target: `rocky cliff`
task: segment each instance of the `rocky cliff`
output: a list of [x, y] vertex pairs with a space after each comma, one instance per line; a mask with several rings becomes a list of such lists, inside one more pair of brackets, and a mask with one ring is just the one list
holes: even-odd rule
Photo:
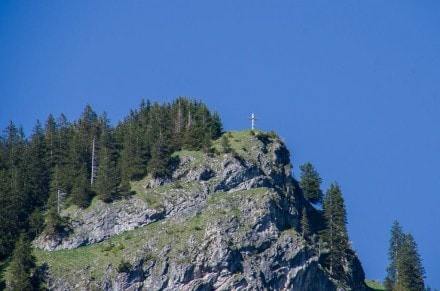
[[[49, 289], [68, 290], [88, 289], [121, 290], [262, 290], [365, 290], [363, 269], [355, 255], [348, 256], [344, 278], [334, 279], [322, 265], [322, 257], [325, 253], [314, 240], [322, 222], [319, 213], [305, 200], [297, 183], [292, 177], [289, 153], [282, 141], [273, 134], [251, 131], [226, 133], [232, 150], [225, 150], [220, 141], [214, 142], [215, 154], [183, 151], [174, 154], [176, 162], [171, 179], [166, 180], [148, 179], [132, 183], [137, 195], [108, 204], [95, 200], [86, 211], [70, 207], [61, 213], [70, 221], [71, 231], [59, 237], [40, 236], [35, 242], [36, 248], [35, 253], [41, 266], [39, 270]], [[305, 240], [299, 233], [300, 214], [304, 206], [313, 218], [311, 228], [315, 234]]]

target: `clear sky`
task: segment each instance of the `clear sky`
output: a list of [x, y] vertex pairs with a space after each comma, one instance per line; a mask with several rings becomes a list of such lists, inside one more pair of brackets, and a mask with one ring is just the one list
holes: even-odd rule
[[258, 118], [257, 128], [275, 131], [284, 138], [292, 154], [295, 177], [299, 176], [298, 165], [311, 160], [324, 179], [323, 190], [336, 180], [342, 189], [348, 211], [348, 226], [353, 246], [360, 256], [367, 278], [383, 280], [385, 273], [389, 234], [392, 221], [398, 219], [405, 231], [414, 234], [427, 272], [426, 283], [440, 289], [440, 214], [438, 210], [440, 181], [440, 1], [365, 0], [353, 1], [149, 1], [17, 1], [1, 0], [0, 8], [0, 127], [5, 128], [9, 120], [23, 125], [28, 135], [38, 119], [44, 122], [50, 112], [57, 116], [62, 112], [71, 120], [77, 119], [87, 103], [98, 113], [107, 112], [114, 124], [138, 106], [143, 97], [161, 102], [184, 96], [199, 99], [221, 114], [226, 130], [239, 130], [251, 127], [247, 118], [253, 111]]

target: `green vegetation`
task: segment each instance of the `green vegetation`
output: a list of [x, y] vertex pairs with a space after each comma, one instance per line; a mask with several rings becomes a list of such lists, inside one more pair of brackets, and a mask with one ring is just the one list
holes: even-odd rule
[[232, 153], [234, 157], [240, 159], [252, 162], [258, 162], [258, 157], [256, 153], [263, 149], [263, 152], [267, 150], [266, 148], [269, 142], [279, 138], [275, 134], [267, 133], [257, 130], [245, 130], [243, 131], [230, 131], [224, 134], [221, 138], [214, 141], [212, 147], [216, 153]]
[[10, 261], [9, 259], [5, 260], [0, 261], [0, 290], [2, 290], [6, 289], [5, 272], [5, 270], [9, 267]]
[[301, 226], [301, 233], [303, 238], [305, 239], [309, 238], [311, 232], [310, 231], [310, 225], [309, 220], [307, 215], [307, 211], [305, 207], [304, 207], [302, 211], [301, 220], [300, 222]]
[[16, 243], [15, 246], [11, 262], [9, 266], [10, 270], [9, 274], [12, 275], [9, 279], [9, 284], [8, 288], [15, 290], [30, 290], [33, 286], [31, 278], [31, 272], [35, 266], [35, 258], [32, 254], [32, 248], [30, 239], [27, 234], [23, 232]]
[[[25, 137], [22, 128], [17, 128], [11, 121], [0, 138], [0, 227], [0, 260], [11, 257], [13, 248], [21, 232], [29, 232], [31, 240], [43, 231], [47, 234], [52, 235], [65, 231], [68, 226], [61, 213], [69, 213], [70, 207], [88, 208], [98, 199], [107, 203], [133, 194], [129, 182], [142, 180], [146, 176], [160, 178], [169, 176], [174, 162], [171, 153], [181, 150], [210, 151], [212, 139], [217, 139], [222, 134], [222, 125], [218, 113], [212, 114], [202, 102], [179, 97], [174, 102], [161, 104], [142, 101], [139, 109], [131, 111], [124, 121], [112, 128], [105, 113], [98, 116], [89, 104], [77, 120], [70, 123], [62, 113], [57, 119], [50, 114], [44, 126], [38, 121], [29, 139]], [[141, 191], [135, 182], [135, 190], [153, 207], [161, 207], [159, 193]]]
[[367, 286], [370, 290], [375, 290], [379, 291], [386, 290], [385, 287], [378, 282], [374, 280], [365, 280], [365, 282]]
[[425, 272], [421, 262], [421, 259], [418, 253], [418, 247], [412, 235], [403, 233], [403, 231], [398, 221], [394, 221], [391, 230], [391, 234], [389, 250], [388, 254], [390, 263], [387, 269], [387, 275], [385, 279], [385, 286], [387, 290], [394, 290], [398, 291], [405, 290], [424, 290], [424, 274]]
[[300, 186], [305, 196], [310, 202], [315, 204], [322, 203], [323, 194], [320, 188], [322, 181], [317, 171], [312, 164], [309, 162], [300, 166], [300, 172], [301, 170], [300, 179]]
[[336, 183], [332, 183], [326, 193], [323, 199], [323, 214], [325, 219], [326, 227], [321, 233], [321, 238], [326, 245], [328, 252], [326, 259], [326, 265], [331, 275], [337, 278], [344, 278], [344, 266], [347, 255], [350, 255], [352, 251], [349, 245], [349, 239], [346, 226], [347, 222], [347, 216], [343, 197], [339, 185]]
[[[115, 236], [103, 242], [78, 248], [73, 250], [45, 251], [38, 249], [33, 250], [39, 266], [45, 261], [49, 267], [49, 272], [69, 282], [74, 282], [79, 275], [85, 278], [101, 278], [105, 273], [110, 276], [117, 276], [117, 272], [126, 272], [129, 265], [134, 266], [142, 259], [146, 261], [155, 260], [161, 260], [159, 253], [166, 247], [170, 247], [170, 251], [167, 257], [182, 263], [191, 263], [185, 261], [188, 257], [188, 248], [202, 248], [206, 230], [209, 230], [209, 225], [220, 221], [233, 219], [237, 219], [237, 233], [233, 234], [231, 240], [243, 232], [250, 231], [250, 221], [243, 221], [238, 207], [247, 201], [257, 203], [269, 194], [270, 189], [263, 188], [249, 190], [232, 193], [223, 192], [211, 194], [207, 200], [207, 207], [205, 211], [192, 217], [187, 217], [184, 222], [170, 220], [158, 222]], [[173, 191], [171, 185], [156, 187], [165, 191], [164, 186], [168, 190]], [[256, 207], [254, 211], [263, 211]], [[177, 190], [171, 195], [178, 195]], [[112, 271], [109, 273], [109, 266]]]

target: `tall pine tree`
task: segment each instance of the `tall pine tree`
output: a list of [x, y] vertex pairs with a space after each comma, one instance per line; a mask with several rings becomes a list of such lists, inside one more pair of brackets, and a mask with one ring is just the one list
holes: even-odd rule
[[347, 262], [346, 259], [351, 253], [349, 242], [348, 234], [346, 226], [347, 222], [347, 217], [344, 202], [340, 188], [337, 183], [332, 183], [326, 193], [323, 199], [323, 212], [326, 223], [326, 228], [321, 232], [321, 237], [328, 250], [328, 254], [326, 260], [327, 266], [330, 272], [334, 277], [339, 278], [343, 277], [344, 273], [344, 266]]
[[385, 279], [385, 286], [387, 290], [399, 291], [414, 290], [424, 290], [424, 271], [418, 251], [417, 245], [412, 235], [404, 233], [398, 221], [394, 221], [391, 230], [391, 234], [389, 252], [388, 252], [390, 263], [387, 269], [387, 275]]
[[98, 162], [96, 184], [95, 182], [94, 188], [99, 198], [105, 202], [109, 202], [114, 199], [118, 191], [118, 187], [121, 181], [120, 174], [117, 164], [118, 156], [115, 141], [113, 137], [113, 134], [107, 122], [103, 122], [106, 124], [103, 127], [99, 142], [99, 150], [97, 154], [98, 158], [97, 159]]
[[396, 263], [396, 270], [397, 278], [396, 283], [393, 290], [400, 291], [412, 290], [417, 291], [424, 291], [424, 274], [425, 272], [421, 262], [421, 259], [418, 253], [417, 245], [412, 235], [411, 234], [407, 234], [404, 241], [401, 246], [397, 254]]
[[384, 284], [387, 290], [393, 290], [397, 279], [397, 268], [396, 264], [397, 258], [398, 253], [402, 245], [405, 240], [405, 236], [400, 225], [398, 221], [394, 221], [391, 230], [391, 235], [389, 248], [388, 252], [388, 256], [390, 263], [387, 269], [387, 275]]
[[13, 249], [15, 242], [19, 235], [19, 233], [27, 227], [29, 212], [29, 202], [26, 182], [26, 160], [25, 158], [27, 145], [22, 128], [17, 128], [11, 121], [4, 132], [2, 147], [2, 152], [0, 164], [0, 220], [0, 259], [4, 258], [10, 255]]
[[27, 234], [24, 231], [20, 236], [17, 242], [16, 242], [10, 267], [11, 271], [10, 272], [11, 276], [12, 276], [9, 282], [9, 288], [12, 290], [32, 290], [31, 272], [35, 265], [35, 259], [32, 253], [32, 247], [31, 242]]

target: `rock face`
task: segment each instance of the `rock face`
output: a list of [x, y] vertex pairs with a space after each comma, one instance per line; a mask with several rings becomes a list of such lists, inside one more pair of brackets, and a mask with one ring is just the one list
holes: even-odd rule
[[134, 229], [141, 226], [164, 218], [164, 209], [153, 209], [149, 208], [147, 203], [136, 197], [132, 197], [127, 200], [121, 200], [111, 204], [107, 204], [101, 201], [97, 201], [93, 206], [86, 210], [82, 210], [76, 209], [72, 211], [65, 211], [63, 215], [68, 215], [73, 232], [64, 235], [54, 236], [41, 236], [34, 241], [35, 246], [42, 249], [51, 251], [65, 249], [73, 249], [85, 245], [100, 242], [117, 234]]
[[[70, 217], [73, 233], [63, 237], [55, 238], [39, 237], [34, 244], [43, 250], [38, 255], [39, 262], [47, 262], [46, 281], [51, 282], [49, 288], [63, 290], [91, 289], [118, 290], [342, 290], [365, 290], [363, 269], [355, 255], [347, 257], [346, 274], [343, 279], [334, 279], [321, 264], [326, 250], [320, 250], [318, 244], [313, 243], [315, 235], [305, 239], [298, 233], [301, 210], [305, 207], [312, 215], [317, 213], [304, 198], [296, 182], [292, 177], [289, 153], [284, 144], [278, 137], [258, 132], [245, 131], [228, 135], [234, 151], [224, 154], [219, 141], [214, 145], [219, 153], [210, 155], [199, 152], [177, 152], [178, 161], [170, 180], [145, 179], [143, 190], [133, 197], [110, 204], [95, 201], [89, 209], [64, 212]], [[319, 227], [319, 220], [311, 229], [316, 231]], [[70, 249], [60, 253], [52, 250]]]

